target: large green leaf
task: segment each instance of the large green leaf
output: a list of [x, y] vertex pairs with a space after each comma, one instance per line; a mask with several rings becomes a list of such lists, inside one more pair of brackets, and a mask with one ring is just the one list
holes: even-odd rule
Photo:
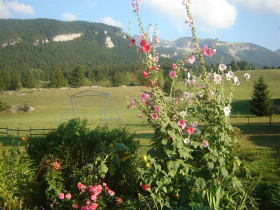
[[120, 167], [120, 163], [121, 161], [118, 155], [116, 154], [115, 153], [111, 159], [118, 167], [119, 168]]

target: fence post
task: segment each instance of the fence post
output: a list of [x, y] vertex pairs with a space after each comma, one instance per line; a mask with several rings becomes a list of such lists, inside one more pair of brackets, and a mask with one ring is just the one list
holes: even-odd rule
[[44, 125], [43, 127], [43, 135], [44, 133]]
[[239, 118], [239, 110], [238, 113], [237, 118]]
[[271, 115], [270, 117], [270, 128], [271, 126]]
[[32, 128], [30, 126], [30, 137], [32, 137]]
[[249, 115], [248, 117], [248, 127], [249, 125]]
[[7, 138], [9, 134], [8, 131], [8, 125], [7, 127]]
[[18, 128], [18, 138], [19, 136], [19, 126]]

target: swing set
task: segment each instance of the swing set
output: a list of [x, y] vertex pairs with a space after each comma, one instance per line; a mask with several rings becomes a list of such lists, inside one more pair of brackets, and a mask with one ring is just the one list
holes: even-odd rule
[[59, 121], [58, 125], [64, 121], [71, 120], [69, 119], [75, 118], [88, 119], [88, 125], [92, 125], [95, 126], [104, 124], [104, 128], [108, 123], [109, 121], [113, 121], [118, 120], [123, 127], [124, 125], [114, 103], [109, 93], [104, 92], [97, 90], [86, 90], [81, 92], [80, 92], [70, 96], [65, 107], [62, 115]]

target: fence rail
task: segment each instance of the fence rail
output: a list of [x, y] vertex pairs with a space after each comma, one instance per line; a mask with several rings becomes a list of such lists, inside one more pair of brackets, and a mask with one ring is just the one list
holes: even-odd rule
[[[40, 136], [47, 135], [48, 132], [52, 130], [55, 130], [53, 129], [45, 128], [43, 127], [42, 129], [34, 128], [30, 127], [30, 129], [24, 129], [24, 130], [19, 128], [19, 127], [16, 129], [12, 129], [8, 128], [8, 126], [4, 128], [2, 128], [4, 127], [0, 128], [0, 134], [5, 134], [6, 136], [10, 136], [8, 135], [12, 133], [10, 132], [17, 132], [17, 137], [20, 137], [20, 133], [25, 132], [25, 134], [27, 133], [31, 136]], [[38, 132], [38, 131], [42, 131], [43, 132]], [[34, 131], [36, 132], [31, 132]]]

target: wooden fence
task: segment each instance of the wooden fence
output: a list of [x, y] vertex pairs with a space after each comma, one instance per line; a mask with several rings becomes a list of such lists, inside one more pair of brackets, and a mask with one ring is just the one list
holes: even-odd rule
[[[30, 127], [30, 129], [27, 129], [23, 130], [18, 127], [17, 129], [12, 129], [8, 128], [8, 126], [5, 128], [0, 128], [0, 135], [4, 135], [3, 134], [7, 136], [7, 137], [13, 133], [13, 135], [15, 131], [17, 133], [17, 137], [24, 136], [27, 134], [31, 136], [39, 136], [37, 135], [41, 136], [45, 135], [50, 131], [55, 129], [47, 129], [43, 127], [42, 129], [34, 128]], [[24, 135], [20, 135], [20, 133], [21, 133], [23, 132], [26, 134]]]

